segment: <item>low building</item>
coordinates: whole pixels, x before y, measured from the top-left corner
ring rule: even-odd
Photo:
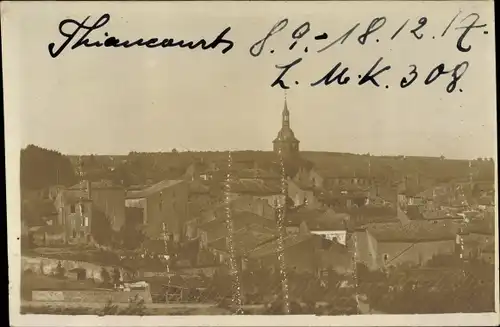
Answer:
[[[67,243],[92,243],[92,219],[95,212],[92,200],[87,197],[89,196],[75,190],[69,191],[65,190],[60,192],[56,199],[56,205],[58,208],[58,225],[64,229],[65,233],[65,239]]]
[[[146,236],[151,239],[163,239],[164,235],[163,224],[165,224],[165,232],[171,235],[175,242],[179,242],[185,233],[183,230],[185,221],[187,220],[187,205],[189,190],[189,184],[183,180],[165,180],[141,190],[128,191],[126,197],[125,206],[130,207],[143,208],[143,223]]]
[[[256,199],[266,200],[270,206],[276,208],[285,205],[286,195],[286,190],[281,189],[284,188],[279,180],[260,180],[256,179],[254,180],[240,180],[229,182],[227,188],[230,199],[234,199],[241,196],[250,196]]]
[[[285,267],[298,273],[310,273],[317,274],[325,269],[332,269],[342,273],[349,273],[352,269],[352,261],[351,256],[347,248],[336,243],[326,240],[322,237],[315,235],[290,235],[280,240],[279,238],[273,241],[263,244],[247,254],[247,258],[250,265],[262,268],[273,269],[279,271],[281,264],[279,258],[280,248],[282,248]]]
[[[338,213],[331,209],[327,208],[313,208],[302,207],[288,210],[285,216],[285,223],[287,234],[313,234],[322,236],[322,237],[331,241],[335,240],[341,244],[346,245],[347,232],[349,219],[349,215],[345,213]]]
[[[495,244],[495,230],[494,221],[490,220],[476,220],[464,226],[461,230],[460,236],[463,241],[463,254],[464,258],[479,258],[483,257],[487,262],[492,261],[488,259],[491,254],[494,254]]]
[[[109,220],[114,231],[119,231],[125,222],[125,190],[123,186],[114,184],[110,181],[103,180],[98,182],[83,181],[75,185],[64,191],[66,193],[75,198],[84,198],[90,200],[95,208],[104,213]]]
[[[357,173],[355,171],[347,172],[348,169],[341,170],[333,168],[326,168],[318,167],[310,170],[308,178],[311,183],[317,188],[321,188],[328,189],[343,186],[349,186],[353,185],[360,186],[369,186],[373,184],[373,179],[365,174]]]
[[[229,206],[230,207],[233,212],[250,212],[259,216],[269,219],[274,220],[276,216],[276,208],[270,205],[268,201],[264,199],[256,198],[249,195],[238,196],[229,201]],[[215,206],[205,211],[201,215],[203,223],[215,219],[225,219],[227,214],[226,209],[228,205],[224,203],[222,203]]]
[[[28,232],[30,234],[35,245],[42,246],[61,245],[66,243],[66,234],[63,226],[55,225],[47,225],[43,226],[39,226],[30,228]]]
[[[362,262],[370,269],[374,270],[403,264],[416,265],[423,265],[434,256],[440,254],[453,254],[457,252],[457,235],[459,232],[459,227],[451,223],[444,222],[436,224],[425,221],[412,221],[406,224],[398,223],[370,224],[357,229],[353,234],[351,246],[355,249],[357,262]]]
[[[304,226],[303,230],[306,230],[312,234],[321,236],[330,241],[335,241],[344,246],[346,246],[347,236],[347,232],[349,219],[349,215],[342,213],[337,213],[332,210],[328,210],[320,216],[313,219],[307,220],[303,222]]]
[[[231,212],[231,216],[233,233],[245,228],[250,228],[253,230],[261,230],[261,234],[275,234],[277,231],[276,221],[268,219],[250,212],[242,211]],[[213,242],[217,240],[228,236],[229,232],[229,229],[226,223],[226,218],[216,219],[203,224],[198,228],[198,235],[201,247],[206,248]]]
[[[213,241],[208,246],[217,259],[217,263],[221,263],[228,264],[231,257],[231,250],[235,258],[239,261],[246,256],[246,254],[262,244],[270,241],[276,239],[277,235],[267,229],[255,224],[251,224],[234,232],[231,238],[229,236],[225,236]]]
[[[320,205],[314,193],[314,189],[312,185],[309,185],[305,183],[301,183],[288,178],[287,183],[287,194],[293,201],[295,206],[302,206],[304,205],[310,207],[316,207]]]

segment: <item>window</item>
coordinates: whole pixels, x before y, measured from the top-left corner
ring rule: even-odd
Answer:
[[[84,217],[84,226],[87,227],[89,226],[89,222],[88,217]]]
[[[84,214],[85,212],[85,208],[84,204],[80,204],[80,210],[81,214]]]
[[[70,207],[70,211],[71,213],[75,213],[76,211],[75,205],[73,203]]]
[[[76,234],[77,236],[76,232],[76,231],[77,230],[73,229],[72,234],[72,238],[76,238]]]

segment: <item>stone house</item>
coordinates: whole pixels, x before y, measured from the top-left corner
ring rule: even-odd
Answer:
[[[289,235],[282,239],[284,261],[287,268],[298,273],[308,273],[317,274],[326,269],[332,269],[340,273],[349,273],[352,269],[352,262],[348,249],[335,242],[329,241],[320,236],[298,234],[300,235]],[[250,264],[262,268],[270,268],[279,271],[280,267],[280,262],[278,258],[279,246],[280,241],[278,239],[263,244],[247,254],[247,258]]]
[[[274,235],[277,231],[276,221],[262,217],[251,212],[243,211],[237,211],[232,213],[231,219],[233,222],[233,233],[245,228],[252,228],[252,230],[259,229],[261,234],[269,233]],[[226,222],[225,217],[223,218],[219,218],[200,225],[198,229],[198,235],[201,248],[207,248],[212,242],[228,236],[229,232]]]
[[[33,241],[36,245],[41,246],[61,245],[66,243],[66,235],[65,230],[63,226],[55,225],[47,225],[43,226],[38,226],[30,228],[29,232],[32,236]]]
[[[187,207],[189,191],[189,186],[187,182],[183,180],[165,180],[141,190],[128,191],[126,197],[125,206],[130,207],[143,208],[143,220],[144,230],[148,238],[153,239],[163,239],[164,236],[163,227],[165,223],[166,233],[171,235],[175,243],[179,242],[185,233],[184,228],[184,224],[188,216]]]
[[[329,189],[338,187],[355,185],[362,187],[370,187],[373,183],[373,179],[368,176],[364,174],[353,172],[348,173],[348,172],[343,173],[337,169],[327,168],[313,168],[308,172],[307,177],[308,181],[317,188]]]
[[[91,234],[93,210],[94,207],[91,199],[81,192],[64,190],[57,195],[55,203],[58,209],[58,220],[57,224],[64,229],[66,242],[71,243],[88,243],[92,242],[92,238]]]
[[[260,245],[277,238],[276,234],[271,231],[256,224],[250,224],[234,232],[232,236],[232,245],[234,254],[241,263],[243,258],[244,259],[247,253],[253,250]],[[209,244],[209,248],[216,258],[218,264],[225,264],[229,263],[231,250],[230,238],[227,235],[213,241]]]
[[[321,236],[326,239],[330,241],[334,240],[340,244],[346,247],[347,237],[347,231],[349,219],[349,215],[344,213],[337,213],[330,209],[314,219],[310,219],[303,222],[304,226],[303,229],[307,231],[312,234]]]
[[[275,208],[285,205],[286,197],[282,189],[281,181],[275,180],[259,180],[240,180],[229,183],[229,196],[231,200],[241,196],[250,196],[256,199],[261,199],[266,201],[271,206]]]
[[[234,198],[230,201],[229,206],[233,213],[240,212],[248,212],[273,221],[276,217],[276,209],[269,205],[268,201],[250,196],[241,196]],[[196,215],[192,215],[190,220],[186,222],[186,237],[189,239],[193,239],[198,237],[198,230],[199,226],[213,220],[225,220],[227,215],[226,210],[227,206],[224,202],[207,209]]]
[[[412,221],[406,224],[400,223],[380,223],[369,224],[355,230],[349,244],[356,252],[356,258],[358,262],[363,262],[370,270],[382,269],[391,266],[395,266],[403,264],[422,265],[429,261],[433,256],[443,254],[452,254],[457,253],[458,246],[457,235],[460,229],[456,225],[448,222],[444,222],[436,224],[431,222],[423,221]]]
[[[298,182],[288,178],[287,183],[287,193],[289,197],[293,200],[295,206],[301,206],[306,205],[310,207],[314,207],[320,205],[314,193],[314,190],[312,186],[307,184]]]
[[[125,222],[125,189],[120,185],[114,185],[112,182],[103,180],[98,182],[83,181],[75,185],[64,191],[66,193],[75,198],[83,198],[91,201],[94,208],[104,213],[110,221],[112,229],[115,231],[119,231]]]

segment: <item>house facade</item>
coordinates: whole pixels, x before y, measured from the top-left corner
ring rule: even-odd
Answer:
[[[350,246],[356,251],[356,261],[364,264],[371,270],[383,269],[392,266],[396,266],[404,264],[415,265],[423,265],[437,255],[448,255],[457,253],[458,246],[457,231],[452,225],[436,225],[429,222],[417,222],[406,225],[399,223],[372,224],[354,231]]]
[[[92,200],[87,198],[84,194],[79,194],[74,191],[63,191],[58,194],[55,201],[58,212],[57,225],[63,227],[65,238],[65,242],[70,243],[92,243],[92,224],[93,208],[94,206]]]
[[[187,209],[189,190],[189,186],[187,182],[183,180],[165,180],[144,189],[127,192],[125,204],[128,207],[133,207],[142,208],[143,212],[143,223],[146,236],[151,239],[161,239],[165,237],[163,227],[165,223],[166,235],[173,238],[174,242],[179,242],[185,233],[183,229],[188,215]]]
[[[119,231],[125,222],[125,190],[122,186],[114,184],[108,181],[93,182],[87,181],[83,181],[80,183],[75,185],[64,191],[67,194],[75,198],[85,198],[90,200],[95,208],[104,213],[109,220],[114,231]]]
[[[352,271],[352,264],[350,252],[346,248],[315,235],[298,235],[289,235],[283,239],[283,255],[286,268],[298,273],[308,273],[317,274],[326,269],[332,269],[340,273],[348,273]],[[268,242],[260,246],[248,253],[247,258],[248,262],[253,266],[269,269],[274,269],[278,271],[281,263],[278,258],[278,240],[274,241]]]

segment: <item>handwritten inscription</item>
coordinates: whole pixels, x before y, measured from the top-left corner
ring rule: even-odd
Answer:
[[[298,66],[303,64],[308,52],[322,53],[352,41],[357,43],[362,47],[370,43],[383,41],[394,42],[404,34],[418,41],[426,38],[429,20],[426,16],[413,20],[407,18],[390,31],[389,37],[382,41],[380,31],[389,29],[387,17],[381,16],[374,18],[367,22],[357,22],[332,38],[325,32],[316,33],[311,23],[307,21],[294,27],[290,25],[288,18],[279,19],[265,35],[248,47],[250,56],[256,58],[274,53],[276,51],[268,45],[278,34],[291,36],[288,50],[303,49],[303,54],[288,63],[277,63],[274,68],[278,70],[277,76],[269,86],[289,89],[293,84],[298,85],[303,82],[312,87],[353,84],[387,88],[394,86],[404,89],[416,84],[431,85],[436,81],[445,79],[446,92],[451,93],[456,90],[463,91],[458,85],[472,63],[465,60],[454,62],[437,62],[433,68],[420,69],[415,63],[408,63],[407,68],[398,66],[399,75],[394,84],[394,75],[388,76],[395,68],[382,56],[373,59],[373,64],[363,67],[352,68],[353,63],[333,62],[326,72],[307,81],[294,80],[289,77]],[[111,16],[106,13],[92,23],[90,15],[81,22],[71,19],[65,19],[59,23],[59,34],[64,38],[58,45],[54,41],[47,46],[51,58],[58,58],[62,53],[81,48],[124,48],[141,47],[149,49],[154,48],[173,48],[189,50],[208,50],[219,49],[223,55],[229,52],[236,46],[236,40],[231,39],[231,27],[227,27],[216,36],[187,41],[182,39],[153,37],[130,40],[109,35],[103,28],[110,22]],[[455,44],[456,50],[460,53],[470,52],[472,48],[471,41],[473,32],[487,34],[487,24],[480,22],[480,15],[476,13],[464,14],[460,11],[446,23],[437,35],[442,38],[449,37],[450,28],[460,32]],[[309,46],[302,45],[308,40]],[[407,71],[401,74],[401,68]]]
[[[384,61],[384,57],[374,60],[373,65],[360,72],[355,80],[351,67],[340,61],[333,64],[331,69],[321,77],[309,83],[311,87],[326,86],[333,84],[342,85],[356,83],[360,86],[365,84],[377,87],[389,88],[389,84],[381,83],[385,73],[391,70],[392,66]],[[422,75],[424,85],[430,85],[438,79],[448,78],[446,88],[447,93],[455,91],[459,82],[471,64],[466,60],[457,63],[437,63],[435,67],[428,71],[420,71],[416,65],[410,62],[407,76],[400,76],[399,88],[406,88],[414,84],[418,78]],[[316,52],[321,53],[330,49],[335,46],[339,46],[354,38],[362,47],[372,40],[376,42],[381,42],[376,36],[378,31],[385,27],[388,20],[386,17],[374,17],[364,29],[361,23],[356,23],[335,39],[325,45],[321,45]],[[441,37],[445,37],[451,27],[462,31],[456,42],[456,49],[461,53],[469,52],[472,48],[471,44],[466,45],[467,38],[473,30],[483,29],[483,33],[488,34],[484,28],[488,25],[478,23],[480,16],[476,13],[472,13],[462,18],[457,25],[457,21],[463,13],[459,11],[444,28]],[[424,39],[424,31],[429,21],[427,17],[421,17],[413,24],[409,18],[404,22],[391,34],[390,41],[396,40],[405,31],[417,40]],[[250,53],[254,58],[262,54],[267,42],[278,33],[285,31],[288,24],[288,18],[281,20],[272,27],[269,33],[250,47]],[[291,88],[286,77],[293,68],[303,61],[303,56],[289,63],[274,66],[280,71],[277,78],[271,83],[272,87],[278,86],[284,89]],[[308,21],[295,28],[291,34],[293,42],[289,50],[296,46],[298,40],[311,31],[311,25]],[[313,37],[315,41],[328,40],[328,34],[324,32]],[[304,52],[308,52],[310,47],[305,47]],[[296,80],[294,84],[300,84]]]
[[[103,14],[94,24],[87,24],[90,16],[86,18],[81,22],[71,19],[66,19],[60,22],[59,27],[59,33],[66,38],[56,49],[56,43],[50,43],[48,47],[49,53],[54,58],[58,57],[71,43],[70,49],[74,50],[80,47],[95,48],[105,47],[122,48],[140,47],[153,48],[170,48],[175,47],[193,49],[201,48],[202,50],[214,49],[220,46],[225,46],[222,50],[223,55],[233,48],[234,42],[225,37],[232,28],[228,27],[221,32],[213,41],[209,42],[202,38],[197,41],[176,40],[172,38],[162,38],[154,37],[146,39],[141,38],[133,41],[120,39],[114,36],[110,36],[106,31],[104,34],[104,40],[95,40],[95,36],[93,32],[102,28],[110,22],[110,14]],[[69,29],[69,33],[66,29],[65,28]]]

